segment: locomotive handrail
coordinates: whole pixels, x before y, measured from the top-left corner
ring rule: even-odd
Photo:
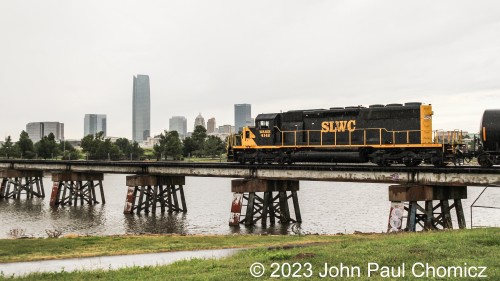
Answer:
[[[382,130],[387,133],[392,133],[392,145],[396,145],[396,133],[406,133],[407,137],[406,144],[410,144],[410,133],[415,132],[422,132],[422,130],[400,130],[390,131],[385,128],[365,128],[361,129],[355,129],[352,131],[340,132],[343,133],[349,133],[349,141],[348,146],[352,146],[352,133],[356,131],[363,131],[363,142],[366,146],[366,131],[372,131],[379,130],[379,145],[382,145]],[[277,129],[277,131],[281,133],[281,144],[283,147],[292,145],[285,145],[285,133],[294,133],[294,145],[292,146],[297,146],[297,132],[303,132],[301,133],[307,132],[307,145],[310,146],[310,132],[315,132],[320,133],[320,146],[324,146],[323,141],[323,134],[331,132],[324,132],[321,130],[282,130],[276,126],[273,127]],[[334,146],[337,146],[337,131],[332,132],[334,135]]]

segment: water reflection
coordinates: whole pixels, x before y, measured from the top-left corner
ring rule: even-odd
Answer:
[[[182,213],[181,214],[169,213],[162,213],[158,214],[140,215],[133,214],[129,214],[125,215],[125,232],[128,234],[170,234],[174,233],[179,234],[187,234],[186,221],[186,214]]]
[[[51,225],[49,226],[53,229],[61,230],[65,234],[71,233],[89,235],[95,235],[99,234],[103,231],[105,231],[106,219],[106,207],[103,205],[84,205],[82,206],[78,206],[50,207],[50,216],[49,214]]]

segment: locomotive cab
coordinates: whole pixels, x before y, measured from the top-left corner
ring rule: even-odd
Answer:
[[[255,129],[254,133],[258,143],[264,146],[270,146],[275,145],[275,143],[280,141],[280,133],[278,128],[280,127],[280,114],[259,114],[255,121]]]

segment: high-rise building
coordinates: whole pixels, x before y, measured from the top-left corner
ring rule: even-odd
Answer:
[[[223,126],[219,126],[218,131],[219,134],[234,134],[235,132],[235,126],[227,125],[221,125]]]
[[[252,123],[251,122],[251,105],[249,104],[236,104],[234,105],[235,111],[235,125],[237,132],[241,131],[243,127],[247,126]]]
[[[85,114],[84,121],[84,136],[90,135],[95,135],[96,133],[103,132],[103,136],[106,137],[107,133],[107,118],[105,114]]]
[[[207,122],[207,133],[209,134],[211,133],[215,133],[216,131],[216,122],[215,118],[210,118]]]
[[[133,126],[132,138],[134,141],[141,142],[147,139],[150,135],[150,83],[148,75],[138,75],[134,76],[133,83],[133,115],[132,128]]]
[[[206,127],[205,121],[203,117],[200,112],[199,114],[196,118],[194,124],[194,128],[195,130],[197,126],[203,126],[205,129]]]
[[[31,139],[34,143],[40,141],[44,136],[48,136],[51,133],[53,133],[55,137],[55,140],[59,141],[60,140],[64,140],[64,123],[56,122],[31,122],[26,125],[26,131]]]
[[[177,131],[181,139],[185,139],[185,138],[187,135],[187,119],[183,116],[173,116],[173,117],[169,119],[169,131]]]

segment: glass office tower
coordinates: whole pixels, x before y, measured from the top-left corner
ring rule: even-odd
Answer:
[[[59,122],[31,122],[26,125],[26,130],[31,140],[35,143],[41,140],[44,136],[48,136],[51,133],[53,133],[56,141],[64,140],[64,124]]]
[[[107,135],[107,118],[105,114],[85,114],[84,123],[84,136],[91,134],[91,135],[95,135],[96,133],[103,132],[103,136],[106,137]]]
[[[183,116],[173,116],[173,117],[169,119],[169,131],[177,131],[181,139],[185,139],[185,138],[187,135],[187,119]]]
[[[147,139],[150,135],[150,84],[148,75],[138,75],[134,76],[133,83],[133,126],[132,138],[134,141],[141,142]]]
[[[243,127],[250,125],[252,123],[251,114],[251,105],[249,104],[236,104],[234,105],[235,111],[235,122],[236,132],[237,132],[241,131]]]

